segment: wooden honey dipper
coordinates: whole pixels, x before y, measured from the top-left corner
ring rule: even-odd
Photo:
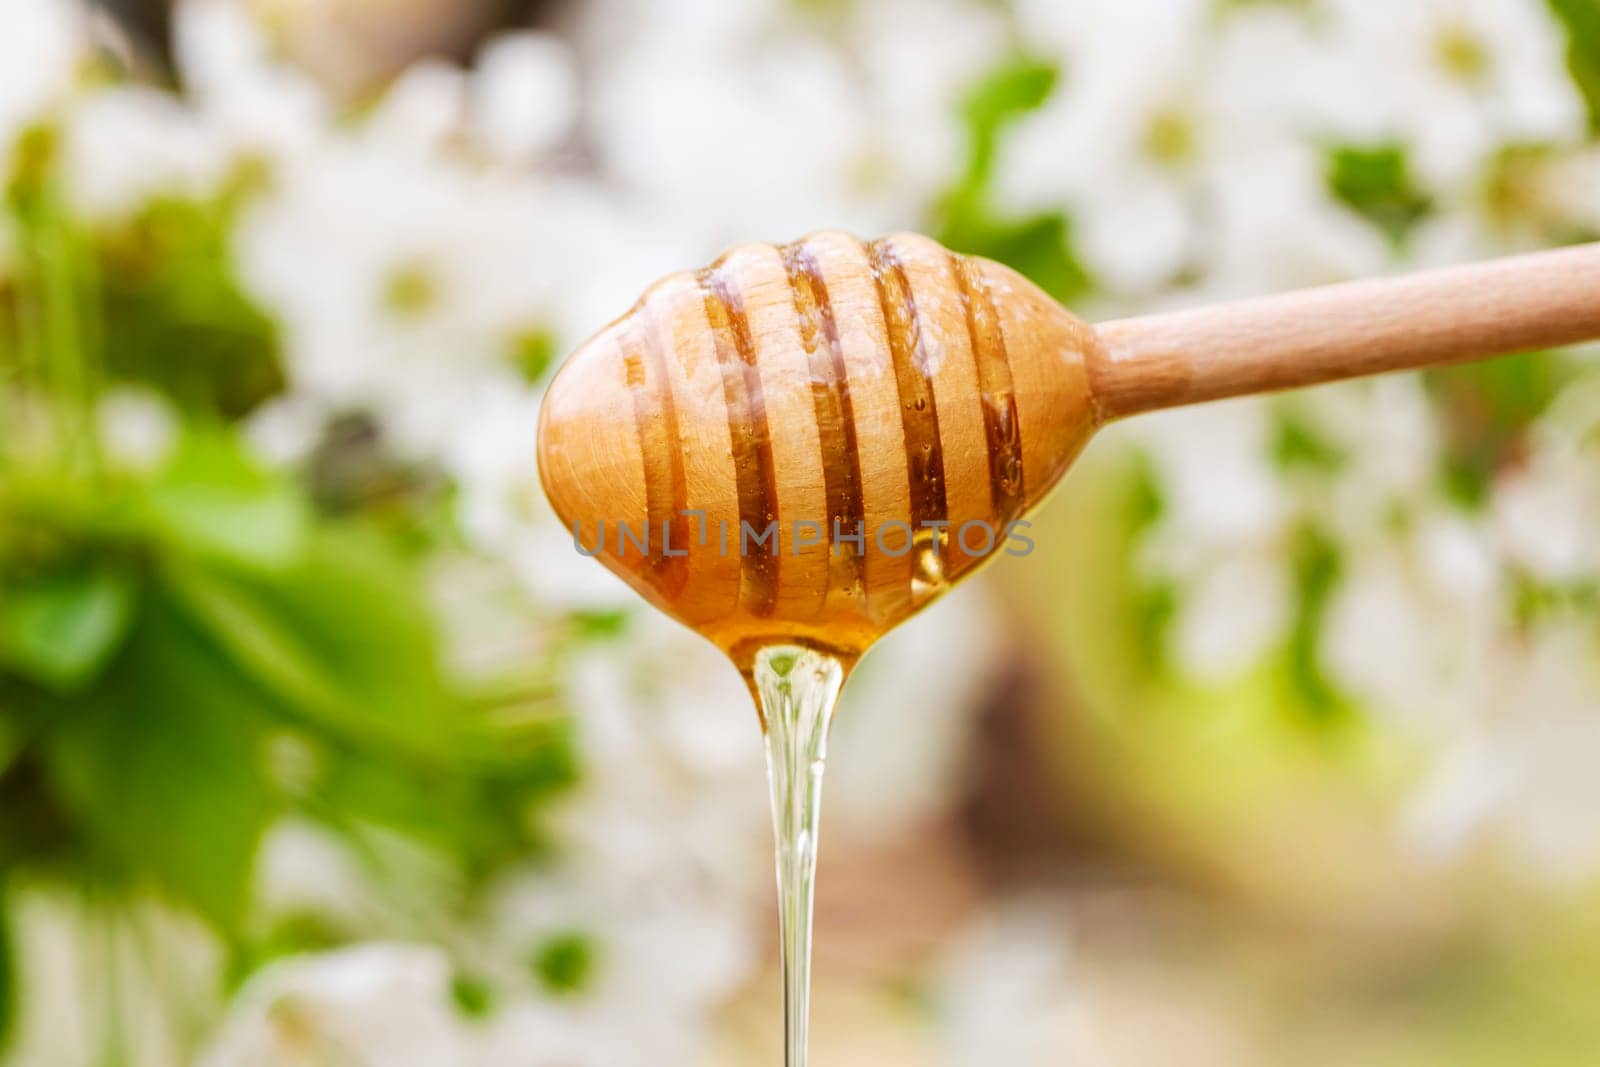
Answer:
[[[1600,337],[1600,244],[1090,326],[1015,272],[985,259],[953,254],[928,238],[903,233],[868,242],[825,231],[786,246],[741,245],[703,271],[673,274],[650,288],[633,309],[585,343],[557,374],[547,393],[539,426],[539,471],[554,509],[582,545],[658,607],[717,642],[744,669],[755,648],[777,642],[814,644],[851,662],[874,640],[1008,544],[1009,527],[1050,491],[1096,428],[1114,419],[1161,408],[1404,369],[1453,363]]]

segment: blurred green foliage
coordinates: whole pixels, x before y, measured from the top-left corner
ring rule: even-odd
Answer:
[[[1326,150],[1325,179],[1333,197],[1379,228],[1396,245],[1402,245],[1412,229],[1430,213],[1433,201],[1414,181],[1405,147],[1396,142],[1371,145],[1334,145]]]
[[[484,1019],[493,1012],[495,1005],[495,987],[487,980],[474,974],[460,973],[452,977],[450,992],[453,1004],[462,1015],[471,1019]]]
[[[43,128],[26,138],[4,199],[21,235],[19,264],[0,290],[0,614],[0,880],[49,878],[111,898],[152,889],[207,919],[234,954],[236,973],[298,943],[338,933],[263,926],[253,899],[257,847],[272,820],[290,811],[323,821],[363,854],[376,834],[398,834],[436,853],[468,887],[507,860],[540,848],[537,805],[574,782],[577,764],[547,668],[468,686],[445,671],[440,628],[426,592],[428,553],[452,544],[446,498],[425,492],[426,477],[388,459],[372,433],[333,434],[300,470],[269,469],[250,454],[239,420],[284,387],[276,331],[229,275],[228,228],[249,188],[232,188],[212,201],[159,200],[124,222],[92,229],[68,217],[57,184],[54,134]],[[97,416],[107,387],[134,383],[162,398],[175,419],[170,447],[145,460],[108,454]],[[0,938],[0,1020],[10,1012],[9,940]]]
[[[1339,579],[1342,565],[1341,551],[1337,543],[1309,523],[1300,530],[1291,549],[1291,559],[1296,595],[1287,637],[1285,674],[1290,697],[1285,706],[1303,711],[1312,722],[1325,723],[1341,717],[1350,708],[1323,668],[1318,655],[1328,608]]]
[[[996,206],[992,188],[1002,134],[1017,121],[1044,105],[1056,90],[1061,74],[1055,62],[1020,54],[990,73],[970,90],[962,104],[960,114],[968,136],[967,166],[961,178],[936,206],[933,218],[939,240],[954,251],[985,256],[1014,267],[1060,301],[1068,302],[1088,291],[1092,280],[1073,247],[1071,221],[1065,211],[1053,211],[1015,218]]]
[[[552,365],[557,353],[555,333],[546,328],[538,328],[523,332],[512,340],[511,364],[526,382],[535,384],[542,380]]]
[[[1175,615],[1177,591],[1175,583],[1158,578],[1147,578],[1142,581],[1130,581],[1128,588],[1133,591],[1128,612],[1127,645],[1145,675],[1155,681],[1168,677],[1170,628]],[[1135,454],[1127,480],[1126,497],[1117,517],[1130,543],[1149,532],[1163,516],[1167,505],[1163,487],[1147,455]],[[1131,580],[1131,561],[1121,560],[1129,571]]]
[[[582,991],[588,985],[597,964],[597,947],[592,938],[576,931],[554,935],[536,949],[531,964],[534,975],[545,990],[560,995],[571,995]]]
[[[1279,404],[1274,411],[1274,431],[1271,447],[1272,458],[1278,469],[1286,474],[1305,472],[1316,474],[1334,474],[1343,466],[1348,458],[1341,448],[1320,431],[1291,404]]]
[[[970,142],[966,170],[934,210],[941,240],[956,250],[987,256],[1013,267],[1065,302],[1092,293],[1095,283],[1072,249],[1070,218],[1061,212],[1014,219],[994,207],[992,189],[1005,131],[1062,91],[1062,72],[1054,62],[1019,53],[971,87],[959,110]],[[1439,477],[1447,497],[1463,508],[1482,507],[1496,475],[1520,457],[1528,428],[1575,374],[1571,360],[1559,353],[1542,352],[1429,372],[1424,377],[1446,428]],[[1339,546],[1308,519],[1288,550],[1294,598],[1282,648],[1262,676],[1277,694],[1271,703],[1301,723],[1318,727],[1354,721],[1352,704],[1336,687],[1319,661],[1325,615],[1343,569]],[[1406,147],[1398,142],[1330,144],[1323,149],[1323,179],[1331,196],[1379,230],[1400,253],[1416,227],[1435,211],[1434,197],[1416,179]],[[1177,681],[1170,662],[1170,630],[1182,596],[1177,582],[1138,571],[1128,558],[1119,567],[1126,596],[1124,644],[1147,684]],[[1288,479],[1325,479],[1339,472],[1347,457],[1289,402],[1275,405],[1271,458]],[[1125,537],[1132,546],[1157,524],[1165,510],[1161,486],[1149,464],[1137,461],[1129,474]],[[1594,106],[1599,98],[1582,79],[1586,63],[1600,71],[1600,8],[1554,0],[1572,34],[1574,70]],[[1528,598],[1530,605],[1548,598],[1549,592]]]
[[[1518,461],[1523,453],[1527,429],[1577,373],[1572,360],[1560,353],[1541,351],[1488,362],[1432,370],[1424,378],[1442,413],[1446,438],[1443,477],[1447,492],[1455,502],[1472,510],[1486,504],[1493,479],[1500,470]]]
[[[158,387],[187,412],[231,419],[244,416],[285,387],[276,352],[276,328],[241,293],[228,271],[227,238],[238,199],[230,195],[208,204],[169,199],[152,201],[124,226],[100,237],[95,252],[101,267],[101,321],[116,326],[116,342],[104,348],[105,367],[111,377]]]
[[[1567,61],[1573,80],[1587,103],[1591,131],[1600,133],[1600,6],[1592,0],[1548,0],[1550,7],[1565,30],[1567,37]]]

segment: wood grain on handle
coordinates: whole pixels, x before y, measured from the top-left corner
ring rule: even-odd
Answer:
[[[1600,338],[1600,243],[1415,274],[1349,283],[1097,325],[1109,357],[1090,367],[1095,409],[1102,421],[1156,409],[1393,371],[1461,362]]]

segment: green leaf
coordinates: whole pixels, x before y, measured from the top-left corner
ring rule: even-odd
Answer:
[[[587,987],[593,976],[598,962],[598,950],[593,938],[580,932],[568,932],[551,937],[537,948],[531,961],[531,969],[545,991],[557,995],[568,996],[580,993]]]
[[[525,737],[518,753],[489,762],[464,758],[431,763],[381,758],[353,748],[328,751],[316,785],[315,801],[331,823],[347,831],[362,824],[383,826],[456,856],[467,873],[486,873],[514,858],[523,858],[547,845],[543,828],[533,817],[539,813],[539,802],[562,792],[577,779],[578,765],[573,732],[569,720],[544,723],[537,738]]]
[[[1405,147],[1397,143],[1382,143],[1373,145],[1336,145],[1328,149],[1325,157],[1324,174],[1328,189],[1334,197],[1378,228],[1394,243],[1402,243],[1414,227],[1432,212],[1432,198],[1416,186]]]
[[[1161,677],[1168,673],[1170,662],[1170,637],[1180,602],[1179,590],[1173,581],[1130,572],[1125,579],[1130,590],[1129,643],[1140,659],[1143,670],[1148,677]],[[1153,462],[1145,452],[1134,453],[1132,468],[1126,488],[1127,496],[1124,513],[1128,538],[1133,541],[1145,536],[1159,523],[1167,508],[1166,495]]]
[[[434,769],[406,765],[391,759],[378,759],[355,750],[330,752],[316,782],[314,800],[331,827],[355,837],[362,828],[378,826],[456,858],[468,869],[479,868],[525,850],[518,801],[513,792],[502,790],[493,804],[484,782],[465,768]]]
[[[546,327],[536,327],[519,334],[512,339],[510,347],[510,361],[524,381],[535,385],[543,379],[556,354],[556,339],[554,333]]]
[[[824,27],[832,27],[841,25],[850,13],[855,4],[855,0],[789,0],[790,5],[801,15]]]
[[[172,462],[149,491],[147,504],[159,533],[188,551],[259,569],[280,569],[292,563],[302,548],[310,521],[310,508],[295,484],[285,476],[263,470],[245,454],[237,442],[220,434],[191,434],[184,440]]]
[[[1298,471],[1325,474],[1336,473],[1348,459],[1344,451],[1328,439],[1309,421],[1291,406],[1286,404],[1278,407],[1274,412],[1275,422],[1272,446],[1272,458],[1278,469],[1285,472]]]
[[[961,106],[961,115],[971,139],[972,154],[969,158],[967,183],[980,186],[992,176],[998,139],[1005,128],[1043,105],[1054,92],[1059,80],[1060,68],[1054,60],[1024,54],[1015,56],[991,72],[968,92]]]
[[[171,562],[162,574],[184,619],[211,642],[228,665],[271,699],[267,710],[281,723],[305,729],[315,753],[315,771],[296,791],[332,824],[346,831],[373,824],[397,831],[455,857],[470,872],[537,846],[537,827],[527,821],[531,803],[570,782],[575,774],[568,730],[560,723],[522,723],[504,728],[471,713],[444,680],[436,634],[418,567],[388,539],[353,521],[318,526],[293,566],[272,573]]]
[[[174,566],[167,575],[184,611],[217,642],[233,662],[300,719],[344,739],[439,755],[438,747],[449,734],[455,707],[444,683],[432,617],[417,570],[382,538],[353,525],[323,526],[307,539],[294,565],[270,574]]]
[[[1010,265],[1059,300],[1071,300],[1089,288],[1092,281],[1073,247],[1071,219],[1064,211],[1052,211],[1019,218],[1007,214],[993,206],[991,189],[1000,142],[1006,129],[1047,102],[1059,83],[1060,67],[1052,60],[1022,54],[1013,56],[969,90],[960,107],[960,117],[967,131],[969,146],[968,166],[958,183],[943,196],[936,208],[934,228],[942,244],[958,252],[982,256]]]
[[[625,636],[632,617],[631,613],[624,609],[603,610],[599,609],[579,610],[568,612],[567,621],[575,638],[581,641],[607,642],[617,640]]]
[[[1146,452],[1137,452],[1134,457],[1128,495],[1127,512],[1130,533],[1136,536],[1145,532],[1158,523],[1168,510],[1167,495],[1153,461]]]
[[[1429,371],[1424,380],[1442,416],[1445,440],[1443,480],[1447,494],[1463,507],[1478,508],[1486,504],[1494,477],[1523,454],[1527,429],[1576,375],[1576,366],[1556,352],[1540,351],[1492,361]]]
[[[164,198],[148,204],[133,221],[101,237],[98,250],[104,282],[101,310],[105,321],[115,324],[114,342],[106,352],[109,376],[158,388],[186,411],[229,419],[241,417],[284,388],[284,376],[277,357],[277,328],[243,293],[232,275],[232,200],[226,196],[209,202]]]
[[[330,915],[305,910],[274,917],[266,933],[251,937],[237,945],[230,956],[223,980],[225,991],[233,994],[252,975],[271,962],[288,956],[328,951],[349,943],[356,936]]]
[[[54,788],[87,833],[95,869],[112,869],[133,880],[150,880],[227,931],[237,931],[246,910],[256,846],[275,805],[264,775],[262,745],[264,723],[273,710],[271,699],[197,631],[164,595],[153,590],[145,598],[128,642],[93,695],[44,739]]]
[[[1338,546],[1316,529],[1305,528],[1293,549],[1293,564],[1298,595],[1290,628],[1287,652],[1288,683],[1293,694],[1312,721],[1325,723],[1342,719],[1348,709],[1347,702],[1323,670],[1319,656],[1328,608],[1341,576],[1343,563]]]
[[[1011,266],[1058,300],[1068,303],[1091,288],[1092,279],[1073,246],[1071,221],[1064,212],[1047,212],[1021,220],[1005,220],[981,213],[952,217],[940,233],[941,242],[953,250],[966,254],[979,255]]]
[[[1279,7],[1309,13],[1314,12],[1317,0],[1214,0],[1218,13],[1225,16],[1230,14],[1255,8]]]
[[[452,1004],[462,1017],[474,1020],[485,1020],[493,1013],[496,1002],[495,989],[484,976],[459,971],[451,978],[450,995]]]
[[[1549,5],[1565,32],[1567,40],[1567,64],[1573,79],[1587,106],[1589,117],[1589,128],[1592,133],[1600,133],[1600,6],[1592,0],[1549,0]]]
[[[57,572],[34,580],[12,584],[0,589],[0,661],[24,677],[57,690],[70,691],[85,685],[100,671],[127,633],[135,600],[133,583],[122,573],[102,567],[81,567]]]
[[[1145,583],[1131,593],[1131,618],[1132,646],[1141,658],[1143,666],[1151,677],[1164,677],[1170,668],[1172,628],[1177,618],[1181,599],[1176,583],[1165,578]]]

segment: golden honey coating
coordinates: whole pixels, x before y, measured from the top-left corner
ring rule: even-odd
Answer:
[[[539,469],[552,505],[585,554],[593,554],[658,607],[703,633],[734,656],[768,641],[806,641],[852,657],[993,554],[1022,545],[1012,526],[1053,487],[1094,428],[1088,370],[1105,355],[1093,331],[1008,267],[954,254],[927,238],[904,233],[867,242],[826,231],[786,246],[750,245],[735,248],[705,270],[670,275],[652,287],[630,311],[586,342],[558,372],[545,399],[539,430]]]

